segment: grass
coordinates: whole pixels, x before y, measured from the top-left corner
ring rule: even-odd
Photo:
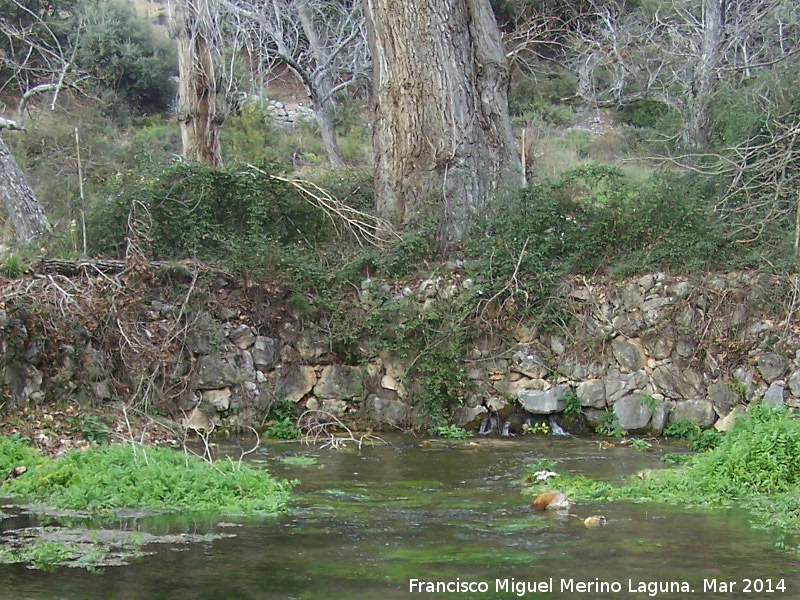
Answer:
[[[753,526],[774,531],[779,535],[779,544],[786,546],[786,539],[800,535],[800,422],[784,409],[772,409],[764,405],[755,405],[745,417],[740,417],[714,448],[695,455],[682,466],[653,472],[644,479],[632,478],[630,482],[620,486],[583,477],[564,475],[560,480],[565,492],[577,499],[611,501],[654,501],[685,505],[736,506],[749,510]]]
[[[77,450],[55,460],[43,459],[21,442],[0,436],[0,467],[19,464],[29,465],[29,472],[3,487],[5,492],[28,501],[59,509],[86,511],[99,515],[111,515],[122,509],[148,509],[158,511],[182,511],[234,515],[278,513],[285,509],[292,483],[274,479],[265,471],[229,460],[212,465],[194,456],[163,448],[134,448],[129,445],[114,445]]]

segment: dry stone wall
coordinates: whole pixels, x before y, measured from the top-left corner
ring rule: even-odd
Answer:
[[[589,426],[612,425],[631,432],[661,432],[668,423],[687,418],[702,427],[728,428],[733,416],[754,402],[800,409],[800,334],[794,319],[800,295],[790,282],[757,273],[739,272],[688,279],[655,273],[618,283],[580,278],[565,282],[557,294],[568,319],[558,330],[542,331],[522,324],[505,336],[477,335],[463,359],[472,390],[453,417],[457,424],[476,429],[490,417],[508,433],[522,432],[526,423],[560,417],[578,403]],[[366,354],[357,365],[338,364],[322,327],[289,319],[269,335],[251,319],[221,304],[196,316],[186,338],[186,359],[173,367],[186,383],[177,406],[192,427],[239,426],[262,422],[272,402],[283,400],[342,419],[355,419],[378,426],[403,428],[422,424],[414,405],[418,387],[402,360],[387,353]],[[24,323],[0,310],[6,409],[47,401],[61,394],[83,402],[101,402],[120,397],[119,359],[114,348],[98,346],[89,331],[81,347],[61,347],[57,364],[44,359],[41,339],[29,332]],[[472,288],[471,280],[454,277],[399,284],[367,280],[358,297],[364,309],[386,295],[414,299],[421,313]],[[176,307],[159,300],[150,300],[141,308],[142,330],[156,329]]]

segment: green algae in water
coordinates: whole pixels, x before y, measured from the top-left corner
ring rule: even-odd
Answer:
[[[316,465],[318,465],[318,461],[316,457],[302,456],[286,456],[279,459],[282,463],[288,466],[292,467],[307,468]]]

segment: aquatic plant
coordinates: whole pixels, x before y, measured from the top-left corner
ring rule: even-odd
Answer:
[[[190,511],[230,515],[245,514],[269,514],[284,511],[292,483],[274,479],[265,471],[229,460],[211,464],[195,456],[164,448],[123,445],[113,445],[74,451],[57,459],[39,461],[23,476],[8,483],[5,492],[54,508],[87,511],[100,515],[111,514],[122,508],[143,508],[161,511]],[[0,437],[0,449],[8,444],[8,440]]]
[[[586,477],[565,475],[560,481],[561,488],[569,495],[577,499],[656,501],[681,504],[728,506],[735,504],[750,511],[752,525],[777,531],[782,535],[800,535],[800,421],[784,409],[774,409],[761,404],[752,407],[746,416],[740,417],[728,433],[720,439],[713,449],[693,455],[683,466],[650,472],[646,476],[634,477],[626,484],[621,486],[592,480]],[[534,494],[539,487],[532,487]]]
[[[432,429],[432,434],[433,434],[446,439],[465,439],[470,437],[473,435],[464,429],[454,424],[436,427]]]

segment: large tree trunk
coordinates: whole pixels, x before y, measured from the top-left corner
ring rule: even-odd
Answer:
[[[712,100],[716,92],[716,86],[719,70],[725,26],[724,17],[726,0],[704,0],[702,19],[703,24],[700,51],[694,73],[693,84],[686,102],[683,142],[685,149],[703,151],[708,148],[711,121],[710,112]]]
[[[330,95],[331,86],[330,79],[325,69],[316,73],[316,79],[310,82],[309,93],[316,120],[320,129],[322,140],[331,166],[335,168],[344,168],[344,164],[338,144],[335,131],[330,114],[330,109],[332,102]],[[309,10],[305,0],[299,0],[297,4],[298,14],[303,30],[308,41],[310,50],[318,67],[323,65],[326,59],[321,47]]]
[[[18,164],[0,134],[0,189],[5,207],[20,241],[26,242],[38,237],[49,228],[47,219],[33,191]]]
[[[512,131],[507,104],[508,67],[498,28],[488,0],[364,0],[372,56],[375,114],[373,141],[376,159],[375,189],[379,214],[399,227],[431,214],[441,215],[441,237],[445,244],[461,239],[472,214],[483,208],[498,188],[521,184],[521,166]]]
[[[186,160],[216,166],[221,163],[221,158],[218,131],[224,119],[222,100],[218,96],[221,79],[214,39],[214,15],[209,6],[209,0],[178,0],[176,11],[176,33],[179,63],[178,119],[181,131],[183,155]]]

